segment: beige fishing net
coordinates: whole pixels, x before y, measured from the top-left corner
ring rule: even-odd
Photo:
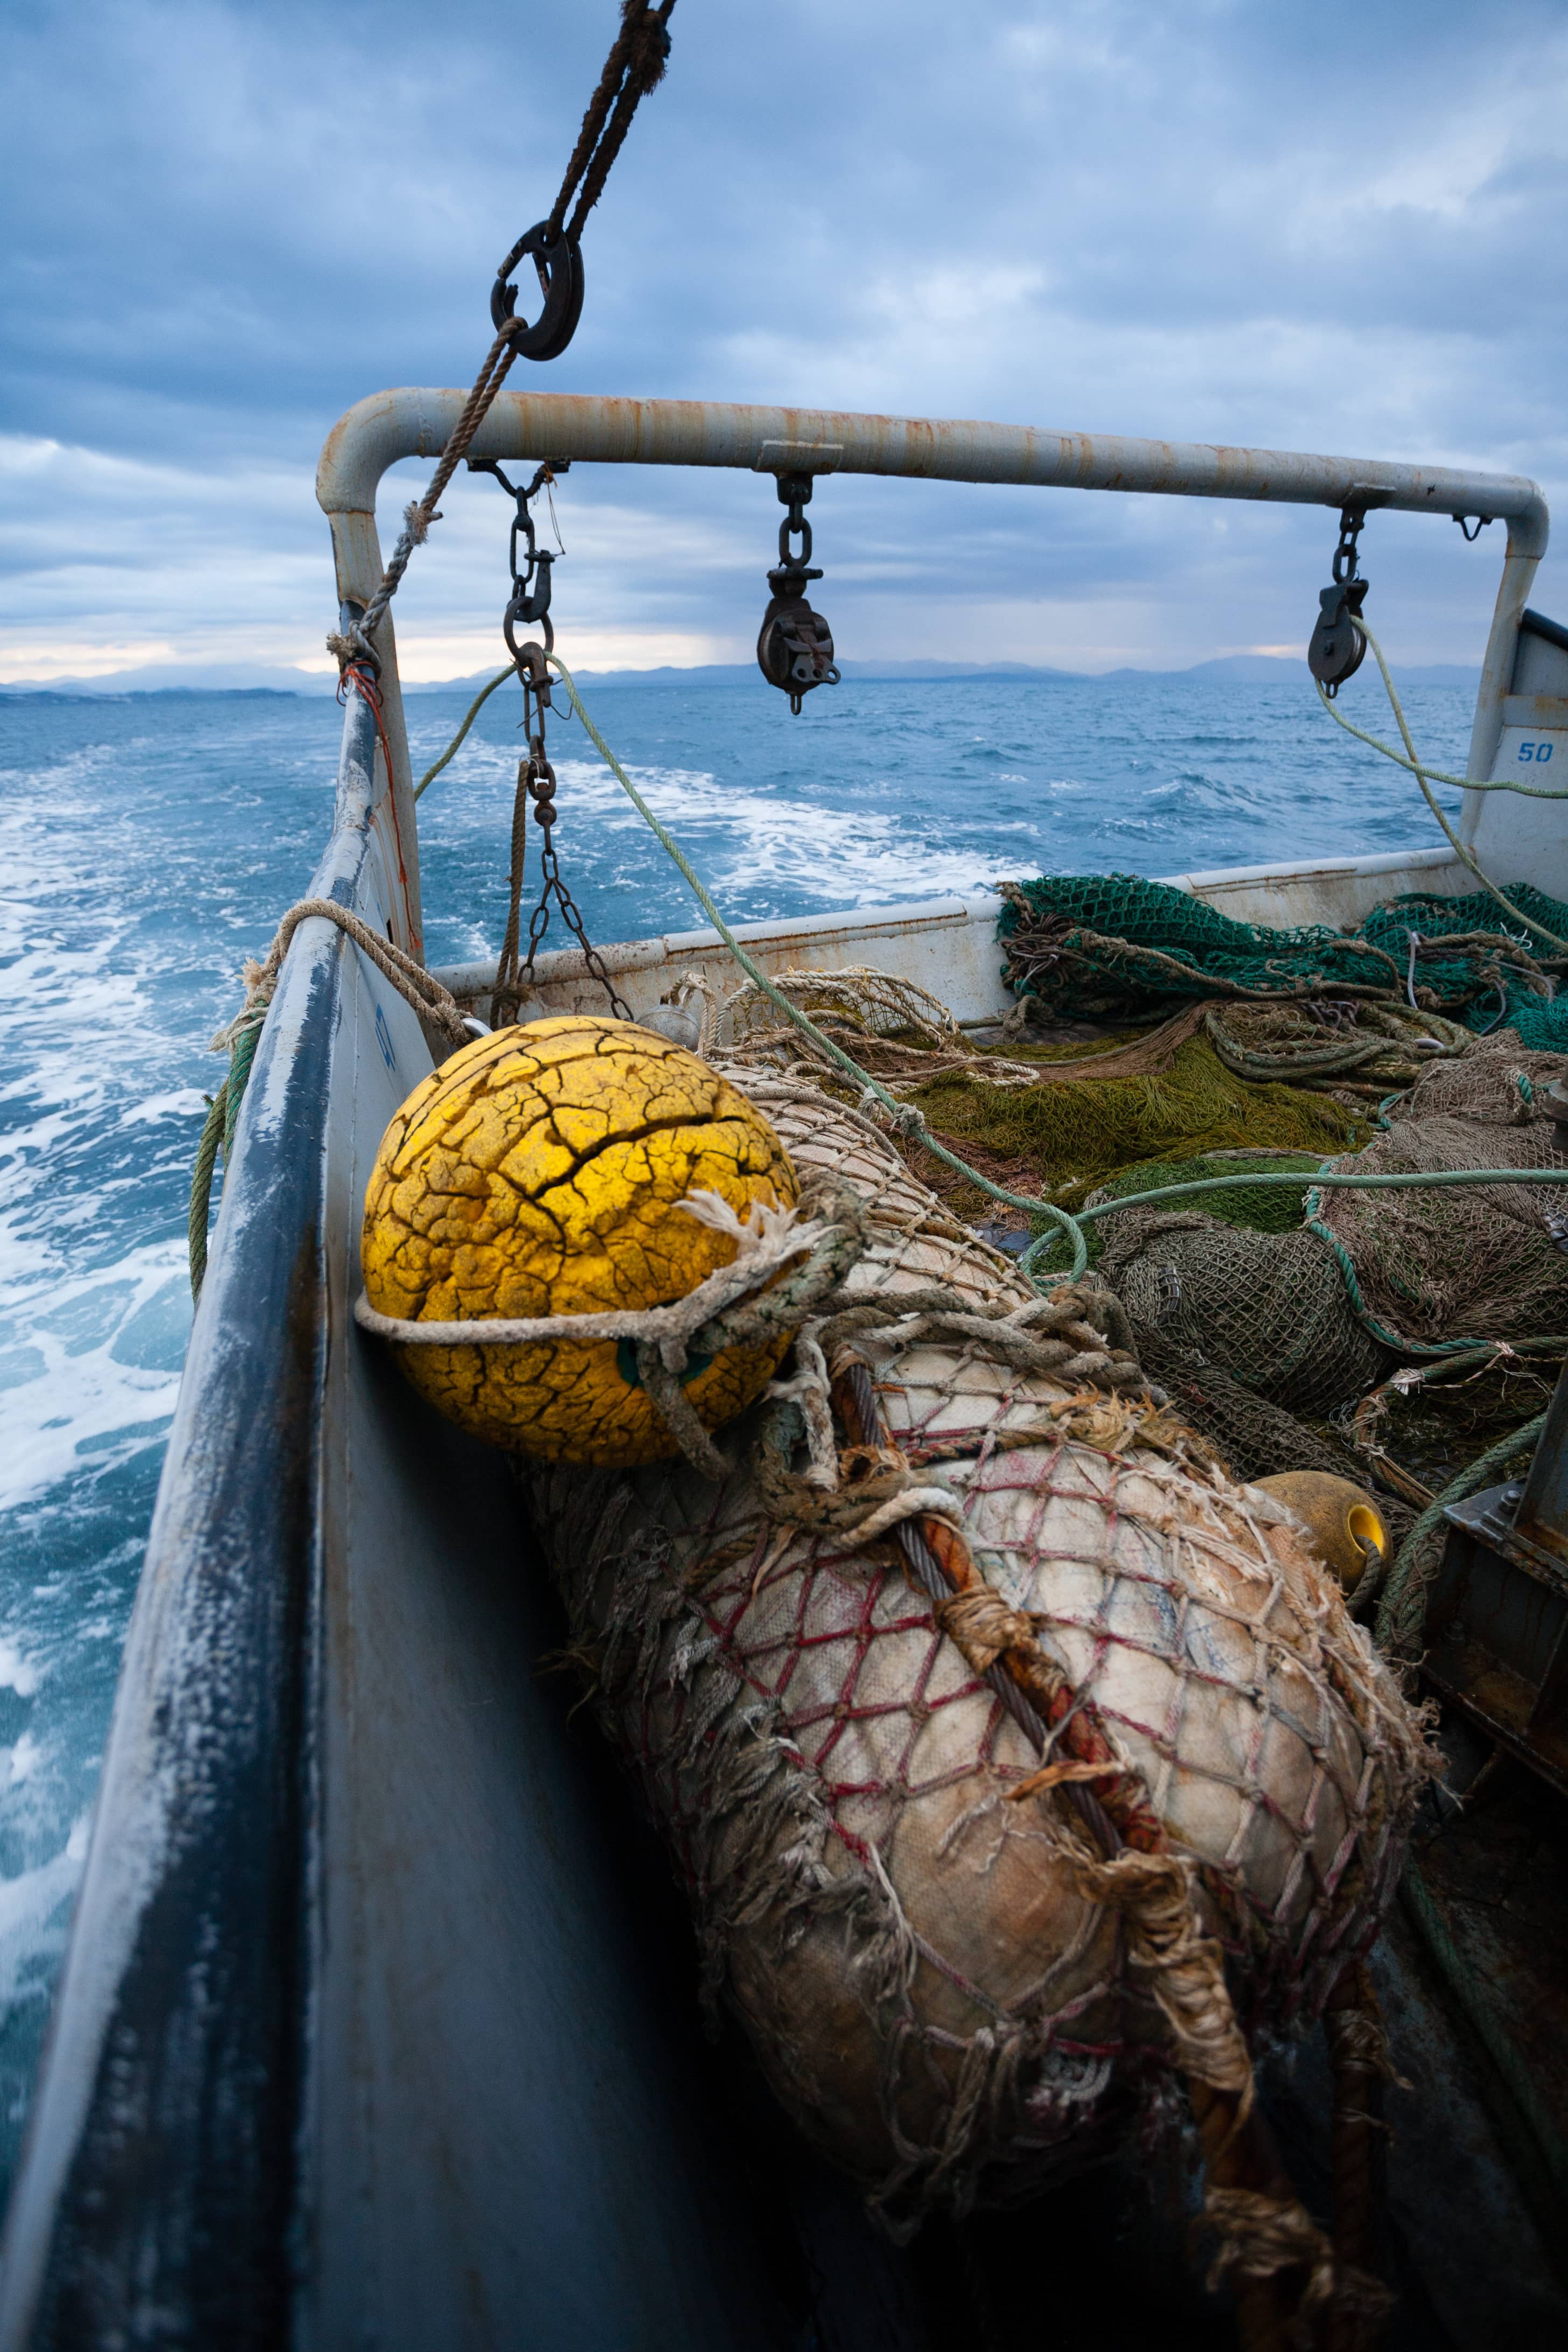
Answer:
[[[848,1284],[887,1316],[855,1337],[896,1448],[847,1448],[840,1481],[899,1462],[918,1480],[921,1525],[964,1587],[933,1604],[894,1538],[782,1525],[747,1469],[712,1483],[684,1464],[610,1475],[529,1468],[531,1505],[604,1727],[628,1763],[694,1904],[708,1990],[736,2011],[782,2101],[897,2228],[1084,2164],[1169,2105],[1181,2079],[1201,2116],[1227,2101],[1219,2159],[1247,2122],[1249,2042],[1301,2029],[1375,1931],[1426,1761],[1420,1726],[1279,1506],[1231,1482],[1084,1320],[1071,1327],[1118,1391],[1016,1366],[1039,1299],[1013,1266],[946,1213],[867,1118],[782,1073],[730,1068],[783,1135],[800,1172],[847,1180],[868,1210],[870,1241]],[[1295,2260],[1317,2261],[1306,2216],[1227,2189],[1226,2230],[1297,2233]],[[900,1301],[938,1281],[972,1304],[975,1327],[900,1310]],[[999,1665],[1026,1681],[1047,1729],[1043,1751],[999,1696]],[[1056,1313],[1115,1318],[1082,1290]]]
[[[1142,1359],[1244,1477],[1309,1465],[1366,1476],[1371,1466],[1321,1427],[1332,1419],[1348,1429],[1350,1410],[1402,1361],[1429,1362],[1471,1340],[1536,1346],[1568,1333],[1568,1259],[1557,1244],[1564,1204],[1556,1187],[1471,1185],[1370,1192],[1307,1187],[1308,1222],[1287,1233],[1261,1232],[1204,1212],[1150,1204],[1104,1218],[1099,1270],[1123,1300]],[[1568,1066],[1564,1056],[1525,1052],[1511,1030],[1473,1043],[1462,1059],[1435,1061],[1387,1110],[1387,1129],[1365,1150],[1327,1165],[1361,1174],[1563,1166],[1545,1089]],[[1245,1181],[1238,1181],[1230,1214],[1246,1219]],[[1267,1195],[1258,1191],[1256,1223],[1268,1222]]]
[[[1568,1205],[1559,1186],[1501,1184],[1369,1192],[1325,1192],[1319,1221],[1348,1254],[1364,1306],[1383,1328],[1423,1348],[1468,1339],[1512,1341],[1568,1332],[1568,1263],[1551,1229]],[[1511,1030],[1478,1043],[1461,1062],[1435,1066],[1390,1110],[1391,1129],[1347,1165],[1367,1174],[1486,1168],[1563,1168],[1545,1090],[1568,1066],[1563,1055],[1524,1052]]]

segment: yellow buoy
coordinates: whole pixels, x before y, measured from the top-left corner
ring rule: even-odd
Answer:
[[[1264,1477],[1251,1482],[1281,1501],[1309,1530],[1314,1550],[1348,1594],[1352,1591],[1373,1561],[1387,1559],[1390,1545],[1389,1531],[1371,1496],[1350,1481],[1330,1473],[1298,1471]]]
[[[574,1015],[499,1030],[461,1049],[411,1094],[384,1136],[367,1192],[362,1248],[367,1298],[378,1312],[411,1320],[519,1318],[647,1308],[675,1302],[735,1256],[735,1240],[678,1207],[693,1191],[713,1191],[743,1218],[752,1202],[794,1205],[798,1191],[794,1170],[773,1129],[742,1095],[695,1055],[653,1032],[616,1020]],[[397,1351],[407,1379],[439,1410],[480,1437],[545,1460],[627,1465],[669,1457],[678,1450],[637,1379],[635,1356],[613,1340],[561,1340],[540,1345],[405,1346]],[[731,1419],[759,1395],[788,1344],[787,1335],[767,1348],[728,1350],[686,1379],[685,1394],[710,1430]]]

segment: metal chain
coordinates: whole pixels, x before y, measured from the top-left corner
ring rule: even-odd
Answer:
[[[536,990],[535,961],[550,925],[552,901],[582,952],[588,973],[602,987],[616,1017],[629,1021],[636,1017],[616,991],[601,956],[590,941],[582,916],[561,874],[553,840],[557,779],[545,748],[544,711],[552,707],[544,647],[532,640],[514,651],[524,696],[524,722],[530,748],[519,769],[512,831],[509,915],[492,995],[499,1012],[515,1023],[521,1001]],[[542,890],[530,919],[526,956],[520,961],[521,908],[528,802],[532,799],[534,822],[541,834]]]
[[[1348,505],[1342,510],[1339,541],[1332,559],[1331,578],[1336,585],[1342,586],[1358,580],[1358,540],[1366,519],[1364,509]]]
[[[813,492],[813,478],[809,473],[784,472],[776,476],[777,495],[787,510],[778,534],[779,563],[766,574],[771,593],[758,636],[757,658],[764,677],[789,695],[792,711],[799,716],[805,694],[820,685],[839,681],[831,631],[825,618],[805,601],[806,583],[824,577],[820,569],[812,565],[813,535],[804,509]],[[798,553],[791,548],[795,538],[801,542]]]
[[[542,489],[550,499],[552,522],[560,538],[552,493],[554,480],[570,469],[570,459],[544,460],[526,486],[513,484],[498,461],[468,458],[469,472],[491,474],[515,501],[508,554],[512,590],[501,624],[509,651],[528,692],[523,647],[519,646],[515,632],[519,626],[542,626],[544,652],[553,650],[553,631],[550,614],[552,586],[552,564],[565,550],[539,549],[530,507]],[[520,568],[519,534],[526,541],[526,551]]]
[[[1370,583],[1359,573],[1358,541],[1369,509],[1366,499],[1358,495],[1342,508],[1339,539],[1331,561],[1332,585],[1320,594],[1320,614],[1308,650],[1309,667],[1330,701],[1359,667],[1366,652],[1367,635],[1360,617]]]

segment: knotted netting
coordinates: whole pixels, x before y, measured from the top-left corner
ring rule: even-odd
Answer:
[[[1568,1258],[1560,1247],[1558,1187],[1510,1183],[1376,1192],[1304,1187],[1306,1221],[1289,1232],[1258,1230],[1300,1196],[1258,1188],[1252,1211],[1240,1171],[1226,1222],[1204,1209],[1151,1204],[1105,1217],[1099,1268],[1125,1303],[1140,1349],[1164,1362],[1173,1349],[1193,1367],[1211,1366],[1291,1412],[1322,1418],[1366,1391],[1396,1362],[1489,1339],[1515,1344],[1568,1332]],[[1568,1057],[1524,1051],[1512,1029],[1476,1041],[1462,1060],[1436,1062],[1388,1109],[1385,1129],[1365,1150],[1325,1164],[1367,1176],[1495,1168],[1563,1168],[1546,1088],[1568,1069]]]
[[[1305,2027],[1340,1972],[1373,1937],[1426,1765],[1421,1727],[1279,1506],[1232,1482],[1154,1398],[1018,1370],[980,1335],[954,1342],[925,1316],[901,1317],[898,1299],[941,1281],[981,1311],[1037,1312],[1039,1300],[1012,1265],[947,1213],[866,1118],[784,1075],[733,1068],[809,1179],[820,1170],[855,1187],[871,1234],[848,1287],[887,1306],[887,1319],[858,1334],[898,1458],[934,1489],[972,1581],[945,1603],[912,1585],[894,1544],[780,1524],[745,1468],[714,1483],[684,1464],[597,1476],[530,1469],[533,1509],[604,1727],[627,1761],[693,1901],[708,1990],[737,2012],[777,2094],[818,2146],[858,2178],[894,2228],[1086,2163],[1169,2103],[1173,2077],[1249,2101],[1248,2044]],[[1042,1753],[984,1677],[1001,1657],[1027,1663],[1049,1730]],[[1085,1819],[1113,1822],[1108,1848],[1086,1843]]]
[[[1530,1047],[1568,1048],[1568,1007],[1557,1004],[1554,980],[1565,966],[1551,938],[1568,929],[1568,908],[1526,883],[1513,885],[1507,895],[1519,918],[1511,924],[1490,895],[1407,894],[1380,905],[1351,933],[1319,926],[1278,929],[1238,922],[1182,888],[1132,876],[1044,877],[1001,885],[1005,974],[1014,990],[1058,1020],[1148,1014],[1196,997],[1266,1002],[1290,999],[1385,1000],[1450,1015],[1479,1032],[1506,1017]]]
[[[1568,1332],[1568,1260],[1559,1244],[1563,1202],[1560,1186],[1507,1183],[1373,1192],[1325,1192],[1311,1221],[1344,1254],[1367,1323],[1412,1353],[1488,1339],[1513,1342]],[[1505,1030],[1478,1043],[1460,1063],[1436,1066],[1389,1109],[1389,1129],[1348,1165],[1365,1174],[1488,1168],[1564,1168],[1546,1089],[1568,1072],[1568,1056],[1522,1049],[1516,1031]]]

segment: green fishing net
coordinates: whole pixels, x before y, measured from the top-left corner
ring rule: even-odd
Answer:
[[[1568,1001],[1556,1002],[1554,974],[1568,967],[1541,929],[1568,937],[1568,907],[1521,883],[1506,894],[1519,913],[1514,924],[1485,892],[1458,898],[1413,893],[1378,906],[1352,934],[1316,926],[1276,929],[1236,921],[1184,890],[1135,876],[1045,877],[1001,886],[1005,903],[998,933],[1006,950],[1005,975],[1017,995],[1035,998],[1041,1012],[1058,1021],[1161,1013],[1179,1002],[1211,996],[1405,999],[1462,1019],[1478,1033],[1509,1021],[1526,1046],[1568,1051]]]
[[[1004,1088],[968,1070],[940,1076],[909,1093],[931,1128],[961,1151],[976,1145],[989,1157],[1020,1164],[1069,1210],[1120,1171],[1152,1162],[1172,1167],[1219,1150],[1290,1149],[1321,1159],[1363,1145],[1373,1130],[1369,1116],[1328,1096],[1279,1083],[1258,1084],[1237,1076],[1222,1063],[1207,1037],[1200,1034],[1176,1049],[1169,1070],[1145,1075]]]

